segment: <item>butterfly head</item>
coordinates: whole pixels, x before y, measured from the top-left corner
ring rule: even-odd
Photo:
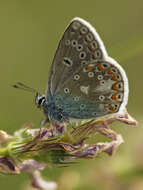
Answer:
[[[46,101],[45,95],[40,95],[42,94],[37,93],[35,97],[35,103],[38,109],[39,108],[43,108],[44,105]]]

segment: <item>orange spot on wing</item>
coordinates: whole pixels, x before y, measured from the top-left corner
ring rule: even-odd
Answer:
[[[112,99],[116,101],[118,101],[117,94],[118,93],[116,93],[112,95]]]
[[[94,51],[95,48],[94,47],[92,44],[88,44],[88,48],[92,51]]]
[[[104,67],[100,64],[97,66],[99,70],[103,71],[104,69]]]
[[[113,74],[113,73],[112,69],[110,69],[106,72],[109,74]]]
[[[92,67],[88,65],[86,65],[85,68],[85,70],[89,71],[90,69],[91,71]]]
[[[96,53],[94,53],[93,56],[94,59],[97,59]]]
[[[115,111],[115,107],[111,104],[109,104],[109,109],[112,113],[113,112]]]
[[[117,83],[116,83],[112,85],[112,89],[114,90],[118,90],[118,88]]]
[[[114,75],[113,74],[111,80],[118,81],[117,77]]]

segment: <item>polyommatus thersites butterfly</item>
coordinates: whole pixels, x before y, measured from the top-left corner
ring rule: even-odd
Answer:
[[[42,109],[46,117],[46,121],[51,120],[59,123],[68,121],[71,119],[88,119],[95,118],[104,117],[110,114],[119,113],[123,112],[127,103],[128,99],[128,80],[126,74],[124,70],[115,60],[108,56],[105,48],[103,43],[95,29],[87,22],[80,18],[74,18],[69,25],[63,35],[61,39],[55,54],[50,73],[48,82],[48,86],[46,91],[46,95],[37,94],[35,101],[37,106]]]

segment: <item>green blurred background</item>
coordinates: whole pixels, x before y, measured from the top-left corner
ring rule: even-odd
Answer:
[[[30,86],[44,92],[48,76],[48,71],[50,66],[56,49],[61,36],[70,20],[76,16],[84,18],[92,24],[97,30],[103,40],[108,52],[110,56],[114,57],[125,69],[129,79],[130,91],[129,101],[127,106],[129,113],[137,119],[139,123],[137,127],[132,127],[124,125],[120,123],[114,124],[113,129],[123,136],[125,143],[121,145],[116,153],[111,158],[103,154],[95,160],[86,160],[68,168],[59,169],[55,168],[51,168],[44,171],[45,178],[52,180],[56,180],[59,185],[59,190],[113,190],[143,190],[143,131],[142,127],[143,93],[143,89],[142,85],[143,79],[143,10],[143,1],[139,0],[134,1],[128,0],[122,0],[118,1],[112,0],[87,0],[89,1],[78,0],[74,1],[62,0],[57,1],[55,0],[20,0],[14,1],[0,0],[0,88],[0,129],[4,130],[11,134],[24,123],[33,122],[37,127],[43,118],[42,113],[35,107],[33,94],[27,92],[15,90],[10,86],[19,80]],[[28,189],[28,178],[25,174],[16,176],[0,176],[0,189],[10,190],[9,189],[21,190]],[[105,140],[99,135],[94,142]]]

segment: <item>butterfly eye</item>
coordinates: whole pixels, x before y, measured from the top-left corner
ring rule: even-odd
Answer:
[[[43,104],[44,104],[46,99],[45,100],[45,96],[41,95],[43,96],[36,96],[35,101],[36,104],[39,109]]]
[[[42,97],[41,100],[40,98],[38,103],[40,106],[45,99],[45,97]]]

